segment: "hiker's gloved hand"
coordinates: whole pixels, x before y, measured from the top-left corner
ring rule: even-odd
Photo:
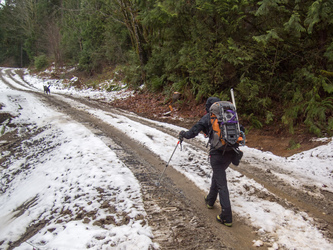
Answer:
[[[234,152],[234,153],[231,159],[233,164],[233,165],[238,166],[243,156],[243,152],[241,150],[237,149]]]
[[[186,133],[185,131],[182,131],[180,132],[178,137],[180,141],[183,141],[184,138]]]

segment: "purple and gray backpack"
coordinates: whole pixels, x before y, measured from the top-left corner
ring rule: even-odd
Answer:
[[[211,105],[209,112],[210,116],[210,120],[212,127],[211,133],[214,133],[210,137],[210,141],[211,147],[215,149],[219,149],[225,146],[237,147],[240,141],[243,141],[242,135],[239,129],[236,111],[235,107],[232,102],[224,101],[218,101]]]

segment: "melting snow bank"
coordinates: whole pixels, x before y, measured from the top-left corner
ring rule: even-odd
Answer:
[[[135,249],[152,246],[150,229],[146,224],[141,195],[136,187],[137,182],[130,171],[118,160],[112,151],[80,125],[68,121],[66,117],[43,108],[41,104],[20,92],[10,91],[7,99],[0,84],[1,101],[6,103],[5,109],[20,116],[12,121],[30,124],[27,129],[32,133],[41,127],[45,130],[21,145],[27,150],[26,156],[12,162],[9,169],[2,171],[2,181],[8,177],[5,193],[0,196],[0,242],[4,237],[6,245],[10,240],[15,241],[23,231],[40,217],[47,225],[31,239],[32,243],[39,244],[56,249],[84,248],[89,246],[93,249],[102,249],[108,243],[131,249],[136,240]],[[257,228],[258,238],[254,242],[254,246],[260,246],[263,239],[270,242],[273,249],[281,247],[289,249],[333,249],[333,245],[326,240],[313,224],[313,219],[305,213],[288,209],[274,202],[276,196],[261,185],[233,170],[228,168],[229,188],[234,212],[246,219]],[[245,147],[244,160],[259,167],[266,168],[299,187],[308,183],[322,185],[328,190],[333,191],[332,176],[333,172],[332,157],[332,141],[328,144],[287,158],[278,157],[272,154]],[[113,126],[118,127],[120,123],[126,134],[147,147],[167,162],[177,142],[176,138],[122,116],[93,109],[74,101],[62,98],[73,106],[87,111]],[[206,153],[184,142],[182,151],[177,150],[170,164],[190,179],[205,192],[209,190],[211,170]],[[42,91],[42,80],[29,76],[25,76],[29,84],[24,83],[15,75],[15,79],[28,87],[35,86]],[[157,124],[179,132],[183,128],[164,123]],[[59,92],[68,93],[75,90],[62,88],[59,82]],[[36,113],[32,115],[25,111],[29,109]],[[106,224],[105,228],[99,227],[99,222]],[[17,82],[7,79],[12,84],[17,86]],[[13,178],[14,172],[19,176],[17,180]],[[24,102],[23,110],[17,105]],[[89,97],[89,89],[83,94]],[[91,145],[98,149],[93,151]],[[79,90],[75,95],[81,95]],[[129,187],[127,183],[134,183]],[[113,98],[109,96],[104,99]],[[198,138],[203,141],[203,137]]]
[[[269,152],[262,152],[256,149],[245,147],[243,151],[245,152],[245,161],[256,166],[264,169],[268,169],[273,173],[296,188],[303,188],[308,185],[315,186],[323,190],[333,192],[333,141],[331,137],[326,145],[319,146],[313,149],[296,154],[286,158],[277,156]],[[313,195],[317,195],[314,192]]]
[[[252,225],[258,228],[258,235],[264,238],[271,243],[273,248],[280,247],[284,247],[288,249],[306,249],[315,247],[315,249],[329,249],[333,247],[323,236],[313,224],[313,219],[303,212],[293,211],[282,206],[273,201],[266,200],[265,197],[276,197],[261,185],[254,181],[229,168],[228,170],[229,188],[233,204],[233,210],[240,216],[245,218],[250,221]],[[104,121],[117,128],[121,124],[123,132],[143,145],[147,147],[153,152],[161,157],[162,160],[168,161],[170,155],[165,152],[172,152],[175,146],[177,141],[174,137],[123,116],[92,109],[74,101],[70,101],[71,105],[87,111]],[[197,149],[183,141],[183,151],[177,151],[170,164],[176,169],[192,181],[205,192],[209,192],[211,173],[211,169],[207,157],[207,153]],[[184,128],[164,124],[165,127],[171,127],[179,131]],[[262,152],[257,152],[260,159]],[[255,246],[260,241],[255,241]]]
[[[104,143],[83,126],[70,120],[65,115],[52,111],[30,95],[0,87],[0,99],[4,105],[3,109],[21,115],[13,119],[11,123],[21,127],[21,135],[28,133],[33,136],[22,143],[19,150],[11,158],[7,168],[1,171],[0,218],[0,236],[1,248],[5,249],[25,235],[28,241],[20,245],[15,249],[31,249],[32,245],[40,249],[103,249],[114,247],[121,249],[149,249],[157,247],[152,241],[152,231],[148,225],[138,182],[132,173]],[[34,236],[29,239],[29,234]]]
[[[127,98],[132,95],[135,91],[128,91],[125,84],[116,88],[122,89],[118,91],[114,91],[98,90],[90,88],[82,89],[78,89],[74,87],[76,81],[79,79],[75,76],[67,83],[62,79],[57,80],[53,79],[45,79],[34,76],[29,74],[28,70],[25,71],[24,79],[27,83],[31,84],[36,88],[42,90],[44,85],[51,85],[50,90],[51,88],[51,94],[53,93],[70,95],[78,97],[87,97],[96,100],[102,100],[108,102],[114,101],[116,99],[123,99]],[[15,75],[15,78],[19,80],[19,76]],[[104,83],[108,85],[112,84],[112,80],[111,83]]]

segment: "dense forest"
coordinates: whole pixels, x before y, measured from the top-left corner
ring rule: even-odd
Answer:
[[[167,96],[176,91],[183,93],[184,100],[195,100],[199,103],[209,96],[214,95],[228,100],[230,87],[237,91],[237,106],[244,120],[256,127],[261,127],[274,123],[288,128],[292,134],[301,126],[317,136],[333,135],[333,0],[263,0],[259,1],[249,0],[7,0],[2,2],[0,9],[0,64],[18,67],[25,67],[33,65],[38,69],[42,69],[51,61],[58,65],[77,65],[78,69],[91,75],[101,73],[105,67],[120,66],[125,76],[124,81],[134,88],[144,84],[149,91],[162,92]]]

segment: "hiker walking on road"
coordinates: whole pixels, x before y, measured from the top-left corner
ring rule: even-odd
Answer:
[[[208,208],[212,209],[217,198],[218,194],[222,210],[221,214],[217,215],[217,220],[224,225],[231,227],[232,225],[232,214],[231,205],[229,197],[229,193],[227,184],[226,171],[230,164],[232,163],[237,166],[243,154],[240,150],[226,146],[222,149],[215,149],[211,147],[209,154],[210,162],[213,172],[209,194],[205,198],[205,202]],[[201,131],[209,136],[209,142],[211,142],[212,136],[212,128],[209,111],[210,107],[216,102],[220,101],[220,99],[216,97],[208,97],[206,104],[206,109],[207,113],[188,131],[181,131],[179,134],[179,138],[181,142],[184,138],[189,139],[196,137]],[[241,129],[243,132],[244,130],[242,127]]]

